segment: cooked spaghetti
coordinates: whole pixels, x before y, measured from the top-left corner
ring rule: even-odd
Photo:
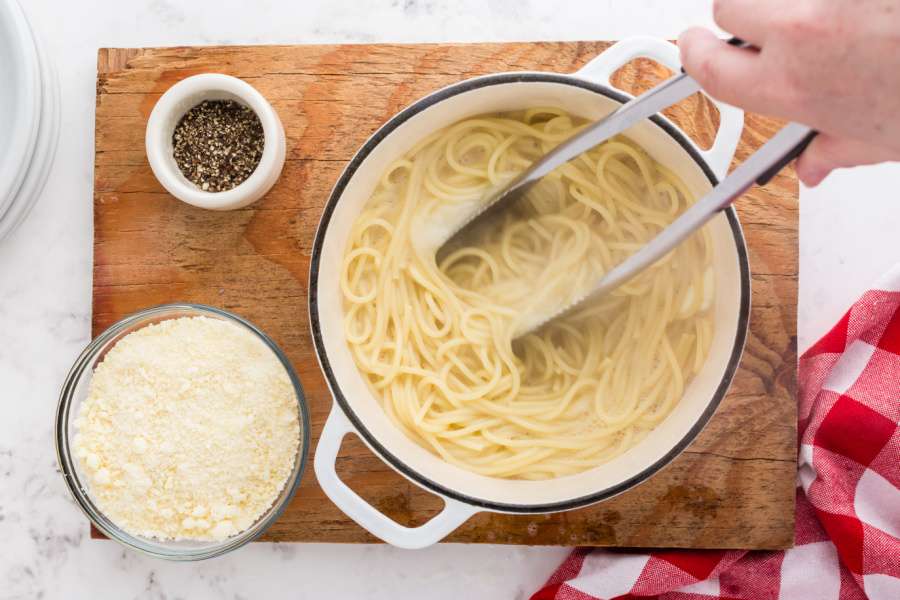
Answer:
[[[520,338],[534,318],[565,304],[669,224],[693,201],[683,182],[624,136],[607,141],[550,174],[520,203],[527,209],[506,216],[504,224],[469,240],[437,264],[434,252],[446,235],[500,187],[586,123],[559,110],[544,108],[464,120],[424,138],[386,171],[351,231],[340,278],[344,305],[346,338],[358,366],[391,420],[411,438],[450,463],[490,477],[543,479],[573,474],[599,465],[631,448],[668,415],[706,359],[712,335],[711,307],[714,289],[708,232],[702,230],[639,276],[593,303]]]

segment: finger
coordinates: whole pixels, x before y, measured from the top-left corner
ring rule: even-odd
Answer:
[[[682,63],[686,72],[694,78],[708,94],[722,101],[753,111],[771,114],[781,111],[773,111],[772,100],[769,96],[771,71],[766,69],[758,52],[752,49],[744,49],[731,46],[706,29],[692,28],[685,31],[680,37],[678,43],[680,50]]]
[[[807,187],[813,187],[819,184],[833,169],[878,163],[899,158],[896,151],[875,146],[868,142],[836,137],[825,134],[819,134],[799,157],[796,167],[799,178]]]
[[[766,32],[769,28],[767,23],[768,17],[772,12],[763,5],[769,3],[765,0],[715,0],[713,4],[713,19],[718,26],[729,33],[757,46],[762,46],[766,36]]]

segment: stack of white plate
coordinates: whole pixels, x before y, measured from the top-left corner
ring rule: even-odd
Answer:
[[[15,0],[0,0],[0,240],[6,237],[25,219],[42,191],[55,155],[60,126],[58,80],[54,70],[20,7]]]

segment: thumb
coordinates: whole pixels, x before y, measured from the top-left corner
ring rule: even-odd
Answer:
[[[802,182],[809,187],[815,187],[834,169],[877,163],[898,158],[897,153],[887,149],[875,146],[868,142],[836,137],[826,134],[819,134],[801,155],[796,164],[797,173]]]

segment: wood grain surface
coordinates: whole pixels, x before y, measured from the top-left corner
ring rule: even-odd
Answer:
[[[200,302],[233,311],[259,325],[287,352],[303,382],[312,417],[311,453],[332,402],[312,350],[307,313],[308,268],[314,232],[323,206],[338,175],[365,139],[403,106],[437,88],[478,74],[514,70],[574,71],[609,45],[605,42],[444,45],[382,45],[136,49],[100,49],[98,61],[94,225],[93,330],[95,334],[127,314],[153,305],[176,301]],[[699,438],[667,468],[629,492],[592,507],[554,515],[477,514],[446,541],[520,544],[719,548],[784,548],[793,544],[796,437],[795,425],[798,184],[794,172],[788,169],[764,188],[752,190],[736,204],[749,246],[753,288],[750,332],[742,362],[729,394]],[[156,101],[175,81],[203,72],[222,72],[246,79],[271,101],[284,123],[289,151],[283,175],[268,196],[247,209],[220,213],[193,208],[169,196],[151,174],[144,151],[144,126]],[[441,508],[441,500],[401,478],[352,437],[343,447],[338,469],[349,485],[387,514],[403,524],[422,524]],[[371,542],[378,541],[343,515],[319,490],[310,462],[294,501],[263,539],[288,541]],[[669,110],[668,114],[703,146],[712,141],[719,114],[698,95]],[[648,88],[667,73],[661,66],[646,60],[633,62],[615,74],[614,83],[632,93]],[[781,125],[776,121],[749,114],[737,159],[746,157]]]

